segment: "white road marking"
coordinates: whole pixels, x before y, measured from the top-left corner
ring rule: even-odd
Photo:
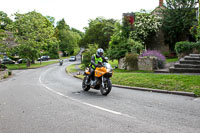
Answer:
[[[41,77],[42,79],[42,73],[39,78],[39,81],[42,86],[48,90],[56,94],[69,99],[73,101],[77,102],[81,104],[83,104],[94,108],[104,111],[117,115],[124,116],[130,118],[135,119],[137,118],[126,114],[120,113],[122,112],[115,111],[108,109],[95,105],[85,102],[83,102],[77,99],[75,99],[65,95],[64,94],[54,90],[49,87],[43,83],[42,82]],[[43,73],[43,74],[50,70],[49,68],[47,71]]]
[[[195,98],[194,101],[200,101],[200,98]]]
[[[18,73],[15,75],[19,75],[25,72],[26,71],[23,71]]]

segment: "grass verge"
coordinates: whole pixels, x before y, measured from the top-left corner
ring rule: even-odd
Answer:
[[[72,73],[77,72],[79,71],[75,68],[75,64],[71,64],[73,65],[70,65],[66,68],[67,72]]]
[[[170,75],[164,74],[145,73],[121,73],[115,72],[113,77],[112,78],[112,83],[115,84],[129,86],[136,87],[140,87],[157,89],[173,91],[194,92],[196,96],[200,96],[200,76],[196,75],[182,75],[168,74]]]
[[[186,75],[166,74],[156,74],[151,72],[145,71],[129,71],[125,70],[115,69],[114,72],[114,74],[112,78],[112,82],[113,84],[129,86],[134,87],[139,87],[156,89],[172,91],[192,92],[197,96],[200,96],[200,75]],[[75,65],[71,65],[67,68],[68,70],[68,72],[77,72]],[[83,79],[83,75],[79,75],[78,77]]]
[[[27,67],[25,63],[21,64],[11,64],[5,65],[9,68],[7,69],[14,70],[19,69],[23,69],[38,68],[44,66],[50,65],[51,64],[58,63],[58,61],[49,61],[47,62],[42,62],[42,64],[38,63],[33,64],[32,63],[30,67]]]

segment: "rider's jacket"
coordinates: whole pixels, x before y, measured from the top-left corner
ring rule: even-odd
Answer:
[[[105,61],[106,62],[105,58],[103,57],[97,57],[97,55],[95,53],[92,57],[91,61],[91,65],[90,66],[95,69],[95,64],[98,64],[98,62],[102,62]]]

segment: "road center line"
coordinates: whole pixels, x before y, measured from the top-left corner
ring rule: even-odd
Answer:
[[[130,116],[126,114],[124,114],[120,112],[115,111],[108,109],[98,106],[85,102],[83,102],[77,99],[75,99],[65,95],[64,94],[54,90],[49,87],[43,83],[42,82],[41,78],[42,78],[42,73],[39,78],[39,81],[42,86],[48,90],[60,96],[67,98],[71,100],[79,103],[82,104],[92,107],[97,109],[111,113],[117,115],[119,115],[134,119],[136,119],[136,117]],[[51,69],[48,69],[47,71],[43,73],[44,74]]]

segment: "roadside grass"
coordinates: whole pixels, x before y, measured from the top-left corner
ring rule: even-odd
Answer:
[[[113,84],[122,85],[134,87],[139,87],[156,89],[172,91],[178,91],[189,92],[193,92],[196,96],[200,96],[200,75],[192,75],[172,74],[160,74],[154,73],[151,71],[129,71],[125,70],[115,69],[114,72],[112,79],[112,82]],[[71,65],[67,68],[68,70],[68,72],[78,72],[75,67],[75,65]],[[85,77],[82,75],[77,75],[77,77],[81,78]]]
[[[200,96],[200,92],[199,94],[200,88],[200,76],[196,75],[182,75],[168,74],[164,74],[146,73],[120,73],[116,72],[112,78],[112,83],[115,84],[123,85],[127,86],[138,87],[150,88],[157,89],[173,91],[179,91],[190,92],[194,92],[196,96]]]
[[[70,65],[66,68],[67,72],[72,73],[77,72],[79,71],[75,68],[75,64],[71,64],[73,65]]]
[[[58,61],[49,61],[47,62],[42,62],[42,64],[39,63],[41,62],[34,63],[36,64],[31,64],[30,68],[29,66],[28,68],[25,63],[21,64],[8,64],[6,65],[8,69],[12,70],[23,69],[37,68],[45,66],[56,63],[58,63]]]

